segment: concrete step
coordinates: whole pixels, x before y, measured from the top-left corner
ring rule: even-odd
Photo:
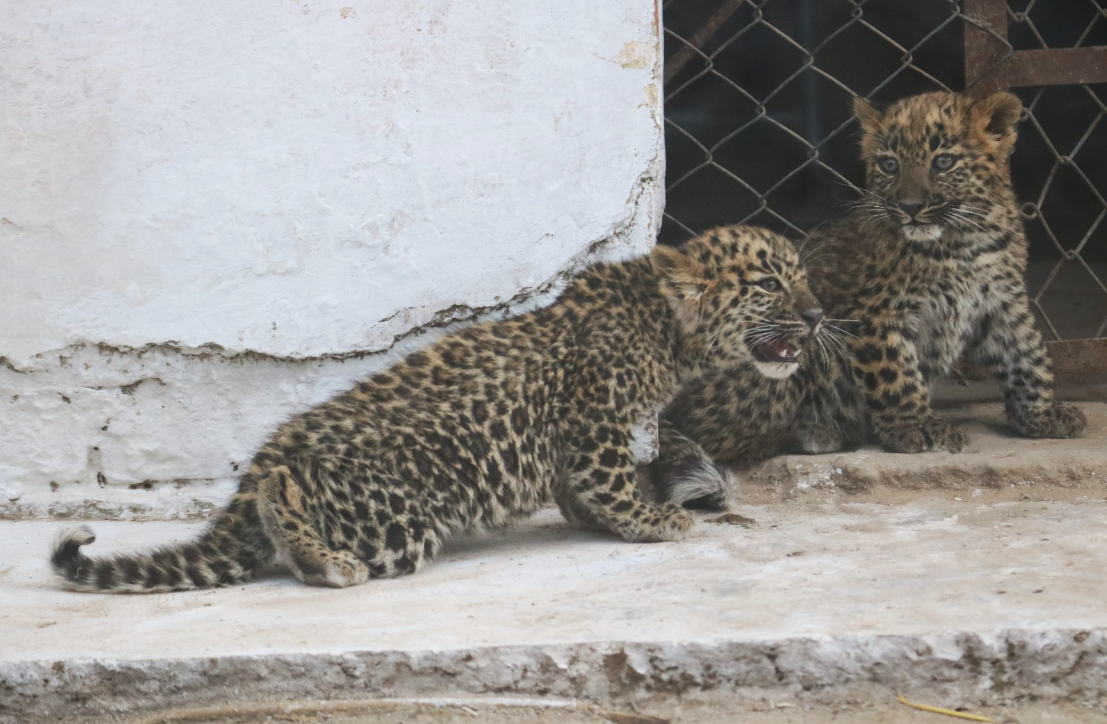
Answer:
[[[61,591],[45,563],[48,542],[63,525],[55,521],[0,522],[0,721],[14,722],[274,699],[505,695],[627,702],[643,698],[719,694],[735,702],[794,701],[808,706],[849,697],[889,701],[896,692],[945,706],[985,706],[1028,697],[1064,702],[1098,702],[1107,695],[1107,504],[1100,488],[1083,500],[980,503],[972,497],[921,497],[904,504],[805,501],[741,506],[738,513],[754,522],[736,526],[705,515],[683,543],[638,545],[570,528],[553,509],[541,512],[515,529],[454,543],[426,572],[344,590],[309,589],[276,570],[254,584],[218,590],[160,595],[90,595]],[[133,550],[190,537],[199,527],[193,522],[101,522],[90,554]]]
[[[1006,421],[1002,403],[986,400],[994,396],[990,386],[977,385],[967,389],[946,385],[938,401],[938,414],[963,428],[969,434],[969,444],[961,453],[932,452],[908,455],[886,453],[871,445],[855,451],[823,455],[794,455],[777,457],[741,474],[741,500],[751,503],[769,503],[799,498],[816,501],[853,500],[865,502],[899,503],[925,495],[975,499],[977,503],[1031,500],[1079,500],[1107,495],[1107,402],[1075,402],[1087,414],[1088,426],[1083,436],[1069,440],[1032,440],[1018,436]]]

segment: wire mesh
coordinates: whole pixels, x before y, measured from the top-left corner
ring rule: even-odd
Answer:
[[[1031,275],[1031,296],[1046,333],[1058,339],[1071,335],[1070,328],[1076,326],[1083,336],[1103,337],[1107,331],[1107,255],[1107,228],[1102,223],[1107,215],[1107,177],[1102,160],[1107,149],[1107,124],[1102,123],[1106,114],[1103,86],[1080,85],[1060,88],[1048,87],[1019,91],[1026,105],[1021,130],[1023,150],[1034,156],[1021,158],[1013,170],[1042,180],[1026,191],[1031,191],[1020,209],[1029,229],[1048,242],[1056,261],[1035,265]],[[1070,3],[1065,24],[1053,26],[1040,22],[1045,4],[1031,0],[1020,3],[1008,3],[1009,35],[1015,48],[1085,47],[1107,41],[1107,11],[1096,2]],[[1073,325],[1073,317],[1057,313],[1054,308],[1069,306],[1085,311],[1083,324]]]
[[[1002,36],[972,17],[957,0],[667,0],[663,5],[666,43],[665,98],[668,200],[660,240],[673,244],[712,226],[725,223],[758,223],[797,238],[844,210],[844,205],[858,196],[864,172],[857,158],[857,125],[851,115],[851,99],[859,95],[881,103],[928,90],[964,90],[966,28],[998,50],[986,61],[985,70],[1006,62],[1017,49],[1107,45],[1107,12],[1097,0],[1012,0],[1008,10],[1009,32]],[[1107,153],[1107,130],[1104,85],[1016,89],[1026,107],[1012,171],[1031,243],[1030,294],[1046,338],[1066,339],[1107,336],[1107,164],[1092,162]]]

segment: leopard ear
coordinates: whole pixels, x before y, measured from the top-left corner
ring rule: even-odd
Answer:
[[[973,127],[989,135],[1001,150],[1008,150],[1014,146],[1017,134],[1016,127],[1021,114],[1022,104],[1018,97],[1008,92],[999,92],[988,96],[974,103],[970,111]]]
[[[700,298],[708,289],[709,283],[704,266],[696,259],[685,251],[684,247],[676,248],[670,246],[658,245],[652,249],[650,256],[653,267],[658,276],[663,291],[677,299],[693,301]]]
[[[859,120],[863,130],[866,134],[873,135],[878,135],[882,130],[882,113],[864,98],[857,96],[853,102],[853,108],[854,114]]]

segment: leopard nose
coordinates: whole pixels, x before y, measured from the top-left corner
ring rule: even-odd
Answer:
[[[824,318],[824,314],[822,309],[815,306],[814,308],[810,308],[799,313],[800,318],[806,323],[811,330],[814,330]]]
[[[897,204],[900,210],[906,213],[911,219],[915,218],[924,205],[923,203],[899,202]]]

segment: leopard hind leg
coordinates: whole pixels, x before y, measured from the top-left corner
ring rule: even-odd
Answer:
[[[349,550],[336,550],[330,547],[312,523],[310,512],[306,508],[303,487],[287,466],[273,468],[260,482],[258,488],[258,509],[264,530],[278,552],[279,557],[290,567],[295,576],[305,584],[316,586],[345,587],[366,582],[370,576],[369,566]]]

